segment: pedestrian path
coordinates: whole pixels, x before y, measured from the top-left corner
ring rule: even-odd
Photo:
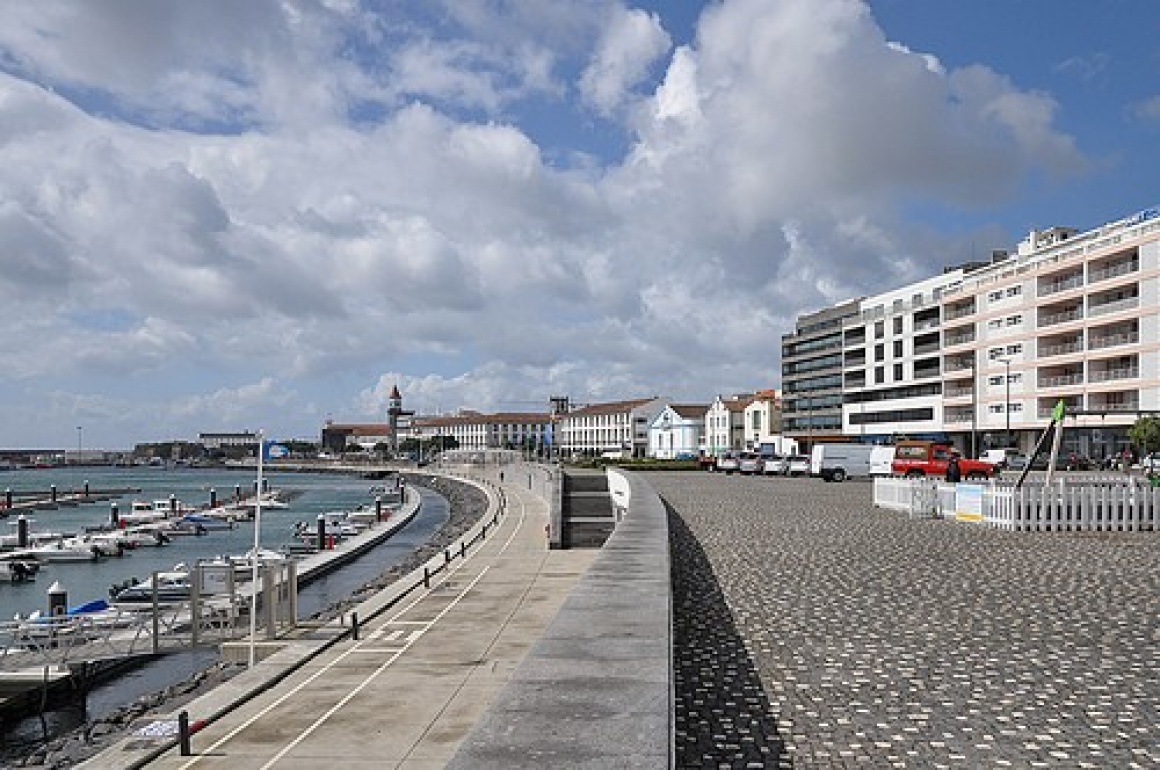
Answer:
[[[359,628],[358,639],[344,639],[261,694],[198,730],[191,738],[191,755],[181,756],[176,747],[147,765],[152,768],[316,768],[334,765],[346,768],[443,768],[497,691],[501,688],[591,564],[593,551],[549,551],[544,533],[548,518],[547,502],[514,483],[502,485],[507,510],[481,543],[432,579],[428,588],[418,591]],[[248,672],[185,707],[193,725],[234,698]],[[85,767],[126,767],[149,745],[140,734],[93,758]],[[290,658],[285,650],[260,665],[275,665]],[[154,720],[158,724],[171,723],[176,714]]]

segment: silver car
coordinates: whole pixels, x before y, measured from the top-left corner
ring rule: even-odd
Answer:
[[[772,455],[764,459],[763,468],[764,475],[786,475],[788,471],[788,460],[785,456],[779,455]]]

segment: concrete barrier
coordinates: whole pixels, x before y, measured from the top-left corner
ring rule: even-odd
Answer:
[[[586,574],[460,748],[449,767],[461,769],[570,766],[574,767],[669,768],[673,757],[673,731],[671,587],[667,511],[652,487],[634,474],[609,469],[609,486],[619,491],[617,503],[625,505],[623,517]]]

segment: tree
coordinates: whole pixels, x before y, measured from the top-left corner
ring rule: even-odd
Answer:
[[[1160,451],[1160,416],[1143,416],[1138,419],[1134,425],[1129,428],[1128,436],[1131,441],[1143,454]]]

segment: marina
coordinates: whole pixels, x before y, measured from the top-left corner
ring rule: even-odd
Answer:
[[[122,558],[113,557],[83,564],[43,565],[35,582],[0,587],[7,617],[46,611],[49,588],[58,581],[70,587],[69,607],[98,600],[99,587],[148,576],[155,571],[172,573],[175,563],[231,558],[253,548],[253,522],[244,519],[234,528],[194,537],[175,538],[171,544],[161,548],[138,548]],[[422,514],[386,542],[366,550],[353,562],[317,572],[309,584],[299,588],[298,617],[307,617],[345,597],[420,546],[447,518],[446,500],[422,488]],[[363,479],[343,474],[271,474],[270,488],[292,491],[292,505],[262,510],[263,549],[286,544],[303,521],[315,521],[321,513],[333,518],[339,510],[373,509],[372,492],[381,491]],[[172,659],[201,661],[202,666],[218,657],[213,648],[167,655],[90,691],[84,715],[64,711],[47,715],[55,730],[66,729],[78,719],[99,715],[102,710],[122,704],[137,692],[146,692],[170,682],[176,671],[184,670],[184,663],[173,666],[165,661]],[[144,497],[173,498],[192,504],[208,499],[211,491],[251,480],[245,473],[225,470],[215,472],[138,468],[133,478]],[[108,517],[108,508],[97,507],[82,511],[63,511],[36,517],[55,530],[70,530]],[[31,717],[26,726],[6,724],[6,736],[19,742],[27,733],[41,733],[40,720]],[[125,474],[125,469],[108,469],[109,474]],[[78,592],[76,586],[84,586],[88,591]]]

